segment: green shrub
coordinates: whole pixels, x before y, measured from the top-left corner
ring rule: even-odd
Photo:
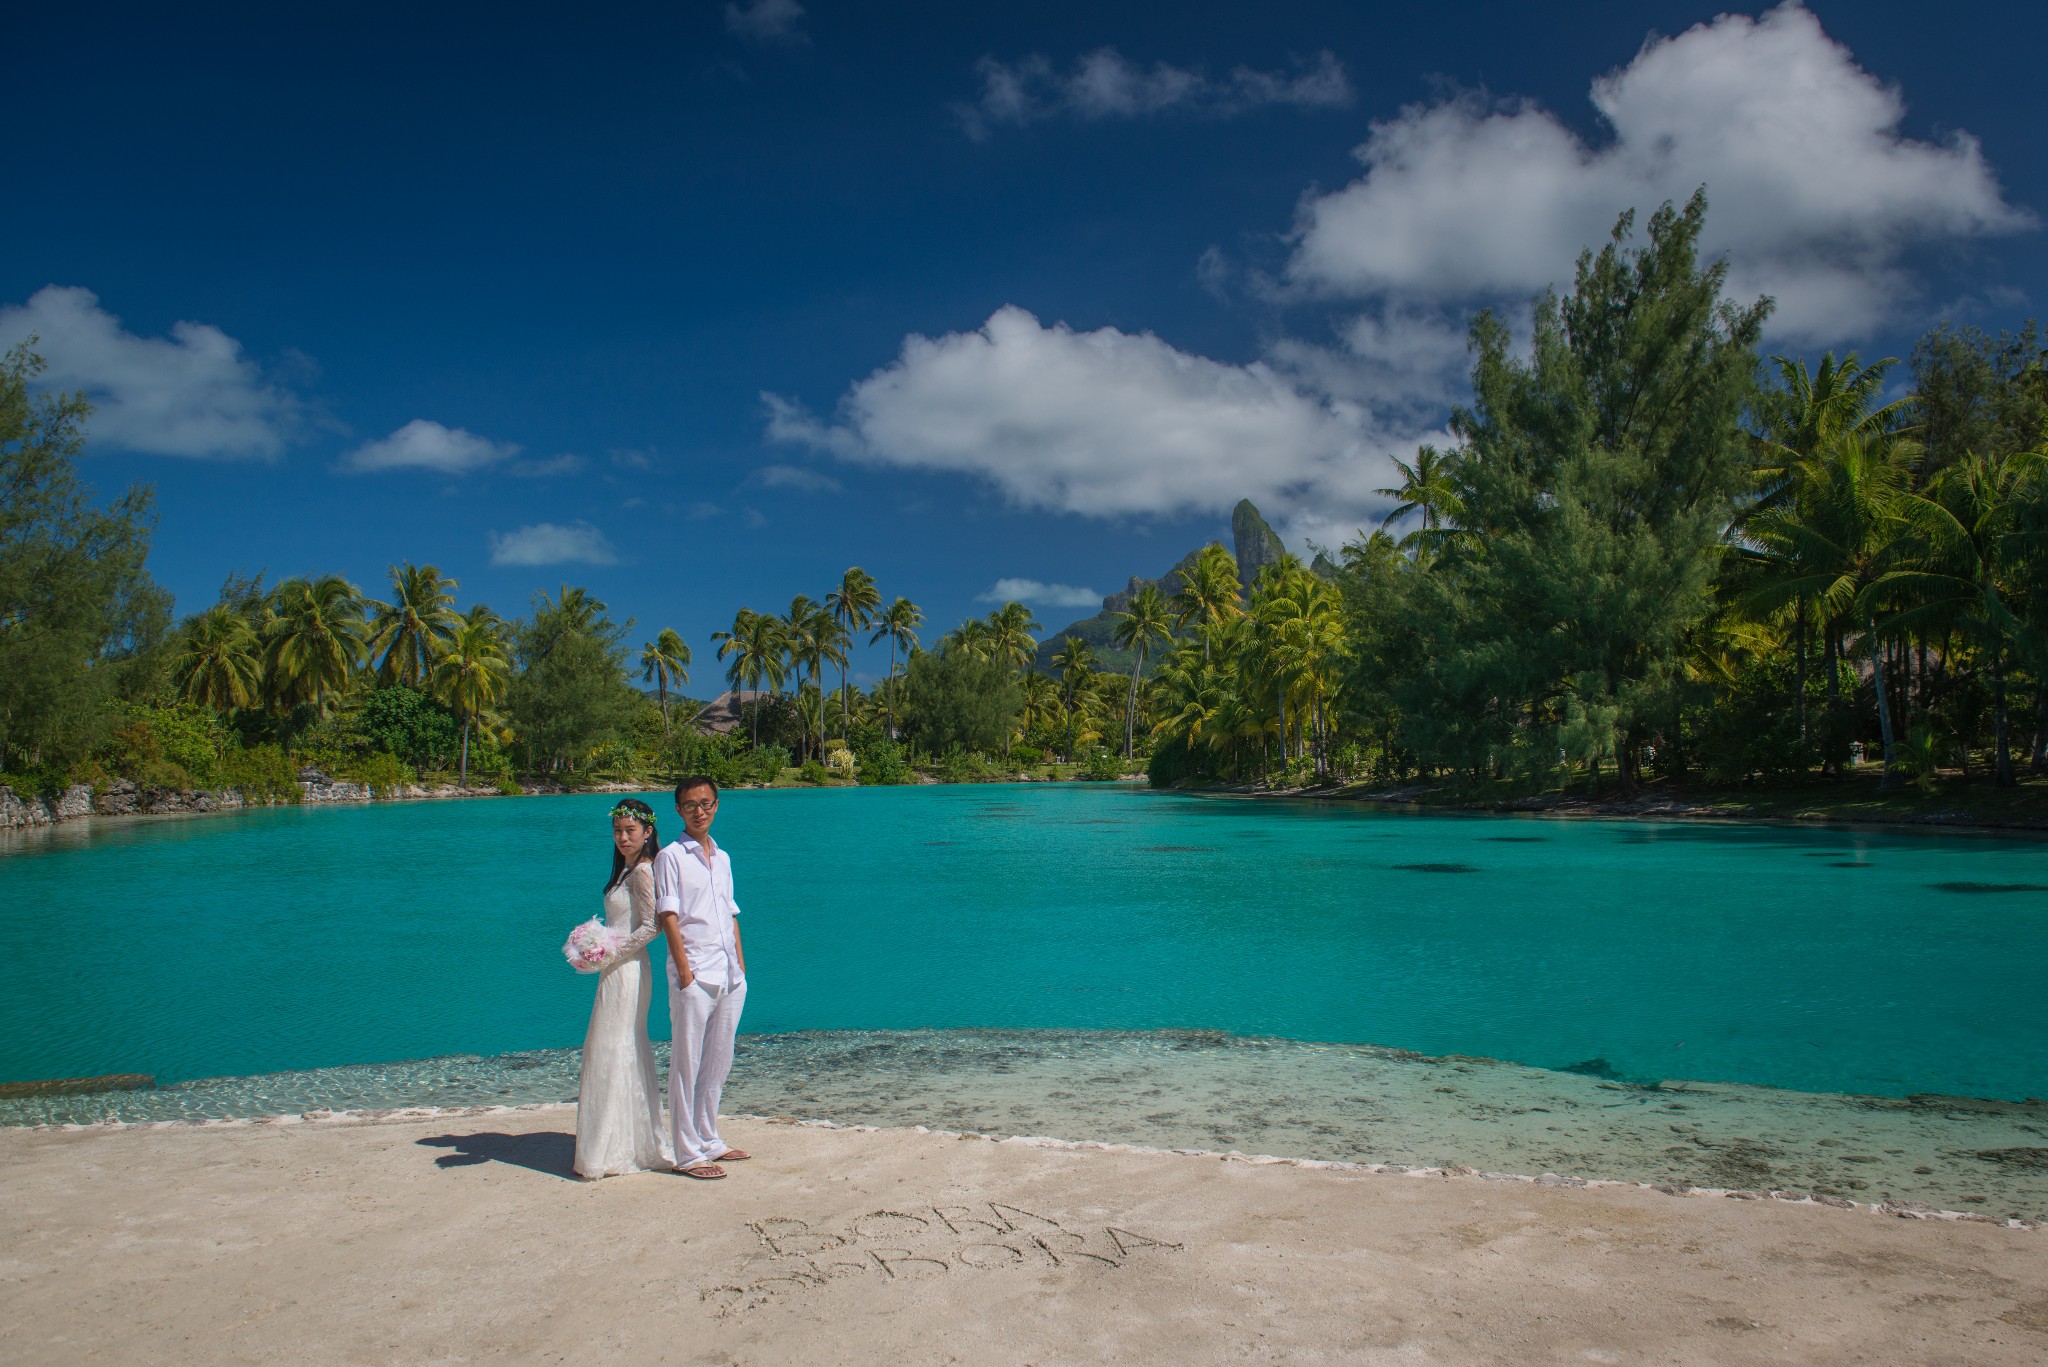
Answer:
[[[765,745],[759,748],[748,751],[740,758],[738,769],[743,781],[767,784],[775,782],[789,765],[791,756],[787,749],[779,745]]]
[[[957,745],[948,749],[933,766],[937,778],[946,783],[985,782],[1004,777],[981,753],[965,750]]]
[[[830,770],[822,763],[814,759],[808,761],[800,767],[797,773],[797,781],[818,786],[825,786],[832,777]]]
[[[1015,766],[1026,769],[1040,765],[1045,762],[1045,750],[1036,746],[1022,744],[1012,747],[1009,753],[1009,760]]]
[[[350,728],[367,751],[387,753],[415,769],[447,767],[456,760],[460,745],[460,728],[452,713],[442,704],[402,685],[374,689],[363,701],[353,718]]]
[[[346,761],[339,769],[337,776],[368,785],[374,796],[386,796],[399,786],[416,782],[416,776],[413,770],[393,756],[383,752],[375,752]]]
[[[25,803],[33,802],[44,797],[57,795],[65,785],[63,781],[64,776],[46,767],[23,772],[0,773],[0,783],[13,791],[17,797]]]
[[[1125,770],[1123,758],[1104,747],[1096,746],[1081,756],[1077,777],[1090,781],[1113,781],[1121,778]]]
[[[914,775],[898,743],[878,734],[870,737],[857,734],[853,740],[860,783],[873,786],[900,785],[913,781]]]
[[[593,749],[590,756],[590,767],[597,772],[614,776],[624,775],[637,770],[637,756],[632,747],[623,741],[611,740],[602,743]]]
[[[296,804],[302,800],[303,792],[297,781],[295,766],[278,746],[267,744],[248,748],[238,748],[228,751],[222,763],[222,780],[225,786],[239,791],[246,802]]]
[[[518,781],[509,772],[495,776],[495,786],[500,795],[511,796],[518,796],[523,795],[524,790]]]
[[[221,782],[220,756],[227,743],[227,734],[214,712],[187,704],[159,707],[137,704],[119,706],[119,720],[94,756],[106,772],[134,780],[140,787],[173,790],[218,787]]]

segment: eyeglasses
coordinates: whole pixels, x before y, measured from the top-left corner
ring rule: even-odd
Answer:
[[[708,812],[716,808],[717,803],[716,799],[690,802],[683,802],[678,804],[678,810],[684,814]]]

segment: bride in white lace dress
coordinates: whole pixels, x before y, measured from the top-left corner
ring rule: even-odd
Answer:
[[[607,925],[621,939],[620,948],[601,967],[591,1018],[583,1047],[574,1170],[583,1179],[672,1167],[674,1162],[662,1111],[647,1023],[654,979],[646,946],[658,933],[651,863],[658,849],[653,811],[645,803],[629,798],[613,808],[614,868],[603,898]]]

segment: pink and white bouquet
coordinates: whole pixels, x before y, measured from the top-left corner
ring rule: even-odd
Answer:
[[[570,966],[577,971],[587,973],[600,971],[606,963],[618,950],[619,938],[601,919],[594,918],[575,927],[562,947],[563,955]]]

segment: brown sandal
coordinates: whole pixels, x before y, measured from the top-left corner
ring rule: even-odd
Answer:
[[[725,1178],[727,1175],[722,1169],[711,1163],[700,1163],[687,1167],[675,1169],[679,1174],[700,1180],[713,1180]]]
[[[719,1156],[717,1162],[746,1161],[752,1157],[751,1153],[738,1149],[731,1149]]]

